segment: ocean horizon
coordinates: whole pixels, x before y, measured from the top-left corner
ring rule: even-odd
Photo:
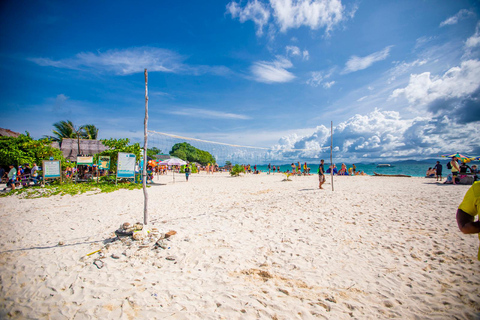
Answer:
[[[440,161],[443,167],[442,176],[446,177],[451,171],[445,166],[450,159],[436,160],[432,160],[423,160],[419,161],[413,160],[409,160],[386,162],[364,163],[360,162],[355,164],[357,173],[362,171],[368,175],[374,175],[374,172],[381,174],[397,174],[408,175],[414,177],[425,177],[427,170],[431,167],[435,167],[436,161]],[[272,161],[271,166],[280,166],[280,171],[282,172],[291,171],[291,163],[287,164],[277,164]],[[307,163],[307,165],[310,169],[310,173],[316,174],[318,172],[319,162],[315,163]],[[268,172],[268,164],[264,164],[260,165],[257,165],[257,169],[261,172]],[[342,162],[334,162],[338,170],[341,168],[342,163],[346,163],[347,169],[352,168],[352,163]],[[324,167],[326,171],[331,163],[326,159]],[[471,167],[474,163],[480,166],[480,161],[473,161],[467,164]],[[377,167],[378,164],[387,164],[392,165],[389,167]],[[255,164],[250,163],[252,170]],[[300,162],[303,171],[303,166],[304,162]],[[298,162],[294,163],[298,166]]]

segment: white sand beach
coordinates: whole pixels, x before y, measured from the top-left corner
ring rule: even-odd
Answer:
[[[455,218],[456,210],[469,186],[440,184],[431,179],[359,176],[353,177],[335,177],[333,192],[329,176],[324,190],[318,190],[318,176],[292,177],[292,182],[282,182],[284,175],[250,175],[234,178],[225,173],[192,175],[188,184],[183,175],[177,175],[173,184],[171,175],[162,176],[148,189],[150,225],[163,232],[174,230],[178,233],[165,241],[169,248],[143,248],[118,241],[111,242],[115,231],[123,222],[143,222],[143,190],[34,199],[22,199],[17,196],[0,198],[0,318],[25,319],[390,319],[478,319],[480,315],[480,262],[476,260],[479,241],[477,235],[464,235],[458,229]],[[104,264],[100,269],[94,262],[100,260]]]

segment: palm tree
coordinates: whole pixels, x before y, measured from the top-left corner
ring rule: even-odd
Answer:
[[[54,141],[56,141],[61,142],[63,138],[77,138],[77,133],[75,133],[79,130],[75,130],[75,125],[74,127],[73,123],[69,120],[65,121],[60,121],[53,124],[54,130],[52,130],[54,136],[45,136],[48,138]]]
[[[61,142],[64,138],[68,138],[77,139],[78,147],[78,154],[80,154],[80,141],[79,143],[80,138],[85,139],[97,139],[99,129],[94,126],[90,124],[88,125],[84,125],[77,127],[69,120],[64,121],[60,121],[53,124],[53,127],[57,130],[52,130],[54,136],[45,136],[54,141]]]
[[[94,125],[90,124],[86,124],[88,125],[84,125],[81,127],[83,130],[83,137],[86,139],[96,140],[97,138],[99,129]]]

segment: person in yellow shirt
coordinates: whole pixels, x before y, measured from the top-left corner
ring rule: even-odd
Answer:
[[[465,234],[479,234],[479,240],[480,238],[480,220],[475,221],[475,216],[479,216],[480,212],[480,181],[477,181],[472,185],[466,193],[462,202],[459,206],[457,211],[456,218],[458,226],[461,232]],[[479,247],[478,258],[480,261],[480,249]]]

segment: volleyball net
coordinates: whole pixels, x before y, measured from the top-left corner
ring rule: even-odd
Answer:
[[[330,147],[322,147],[317,143],[310,144],[307,148],[298,149],[294,148],[289,148],[282,145],[276,145],[270,148],[247,146],[217,142],[187,137],[180,136],[172,134],[148,130],[148,148],[154,147],[160,149],[163,154],[168,154],[172,149],[175,144],[186,142],[196,148],[202,150],[209,152],[216,160],[218,164],[223,165],[227,160],[234,164],[251,164],[284,163],[317,160],[322,156],[326,156],[330,151]]]

